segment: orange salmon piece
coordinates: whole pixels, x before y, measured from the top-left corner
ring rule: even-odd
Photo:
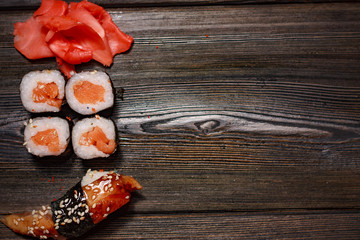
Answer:
[[[98,102],[104,102],[104,97],[105,91],[104,87],[100,85],[94,84],[88,81],[83,81],[73,86],[74,94],[74,95],[80,103],[85,104],[95,104]]]
[[[109,154],[113,153],[116,147],[116,144],[114,140],[109,140],[104,133],[101,128],[96,126],[90,131],[82,134],[81,139],[80,137],[79,143],[82,145],[88,146],[93,145],[100,151],[105,152],[103,153]]]
[[[62,101],[58,96],[59,95],[59,91],[58,87],[54,82],[48,83],[44,83],[38,82],[37,87],[33,89],[33,99],[35,103],[47,103],[48,105],[60,108]]]
[[[59,138],[56,129],[48,129],[44,131],[39,131],[37,134],[30,138],[38,145],[47,146],[50,152],[56,152],[60,150]]]

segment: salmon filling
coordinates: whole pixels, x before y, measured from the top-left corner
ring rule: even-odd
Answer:
[[[104,99],[105,89],[103,86],[94,84],[88,81],[83,81],[73,86],[74,94],[74,95],[79,102],[83,104],[95,104],[98,102],[104,102]]]
[[[32,141],[38,145],[47,146],[50,152],[56,152],[60,150],[59,138],[56,129],[46,129],[48,130],[38,132],[37,134],[32,137],[31,138]]]
[[[59,98],[59,91],[58,87],[55,82],[47,83],[37,82],[37,87],[33,89],[33,101],[36,103],[47,103],[48,105],[60,108],[60,107],[62,103],[62,99]]]
[[[114,140],[109,140],[104,133],[101,128],[96,126],[90,131],[82,134],[81,139],[80,137],[79,143],[80,145],[89,146],[93,145],[94,146],[100,151],[104,153],[109,154],[113,153],[116,147],[116,144]]]

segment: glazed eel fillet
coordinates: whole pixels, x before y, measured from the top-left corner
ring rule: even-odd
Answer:
[[[89,230],[96,224],[102,221],[110,214],[129,202],[130,198],[130,193],[136,190],[141,190],[142,186],[132,177],[119,174],[113,171],[108,172],[104,171],[93,171],[89,170],[79,183],[66,192],[64,196],[47,206],[43,206],[39,209],[28,212],[8,215],[0,219],[6,225],[15,232],[21,234],[44,239],[52,238],[55,239],[62,239],[75,238],[81,236]]]

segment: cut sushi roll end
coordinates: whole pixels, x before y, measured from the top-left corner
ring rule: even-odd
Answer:
[[[67,102],[72,109],[77,112],[84,115],[88,115],[93,114],[108,108],[112,107],[114,102],[114,97],[113,90],[109,76],[105,73],[94,70],[90,72],[83,72],[75,74],[70,78],[66,86],[66,94]]]
[[[75,154],[79,157],[83,159],[90,159],[100,157],[109,157],[112,153],[116,151],[116,141],[115,126],[113,122],[109,119],[104,118],[97,115],[92,118],[86,118],[81,120],[74,125],[72,132],[72,142]]]
[[[59,71],[55,70],[44,70],[42,71],[33,71],[26,74],[23,78],[20,85],[20,94],[22,103],[26,110],[30,112],[59,112],[65,95],[65,81],[63,77]]]
[[[47,156],[57,156],[63,153],[66,149],[70,138],[70,134],[69,125],[67,121],[58,117],[40,117],[38,118],[30,119],[25,128],[24,133],[24,143],[29,153],[40,157]]]

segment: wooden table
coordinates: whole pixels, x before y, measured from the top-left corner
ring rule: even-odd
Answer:
[[[125,32],[135,37],[131,51],[116,56],[113,65],[107,68],[95,62],[79,65],[76,70],[104,70],[109,74],[118,93],[114,109],[108,114],[115,122],[118,130],[119,150],[107,160],[80,160],[70,151],[65,158],[36,158],[30,155],[23,146],[23,122],[34,116],[23,109],[18,90],[22,76],[31,70],[56,69],[55,59],[27,60],[13,46],[13,24],[18,21],[25,21],[40,4],[40,0],[1,1],[0,34],[0,135],[0,183],[1,191],[0,214],[29,210],[50,202],[78,182],[87,169],[118,169],[124,174],[133,175],[145,188],[132,196],[132,202],[100,224],[82,239],[181,239],[360,239],[360,1],[306,1],[268,0],[258,1],[156,0],[94,1],[110,12],[115,23]],[[26,239],[0,224],[0,239]],[[76,120],[76,114],[65,105],[61,117],[69,116]]]

